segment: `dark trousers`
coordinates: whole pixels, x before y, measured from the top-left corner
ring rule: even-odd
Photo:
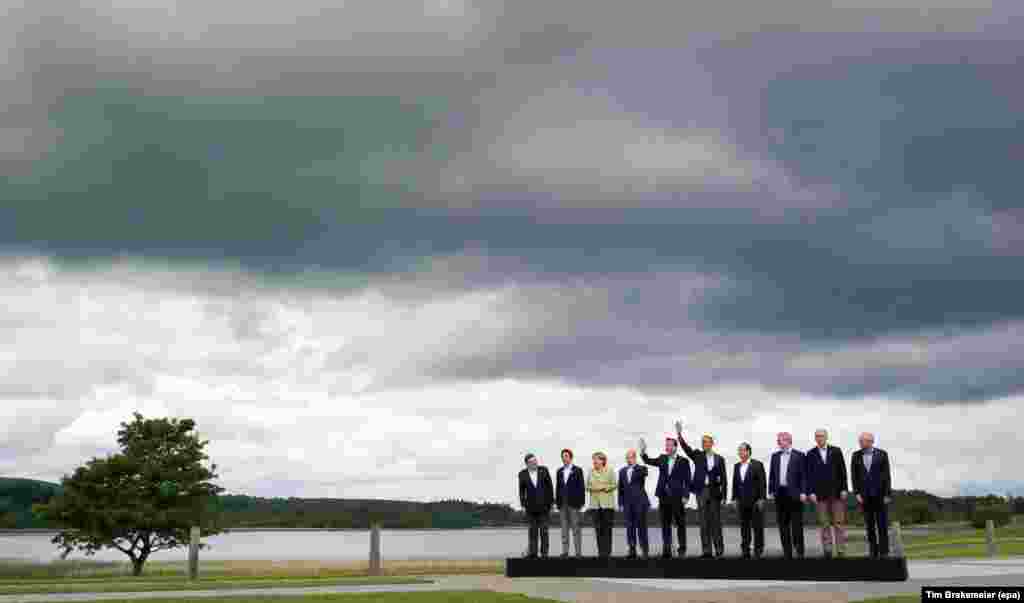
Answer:
[[[529,554],[535,557],[538,553],[538,536],[540,541],[540,553],[545,556],[548,554],[549,546],[549,512],[528,512],[527,516],[529,524]]]
[[[649,551],[648,542],[648,537],[647,514],[648,509],[646,505],[625,505],[624,510],[628,545],[631,551],[635,550],[639,541],[640,548],[645,553]]]
[[[713,548],[715,553],[720,555],[724,553],[724,547],[721,518],[721,499],[714,495],[711,488],[705,486],[698,498],[698,508],[702,549],[703,554],[711,554]]]
[[[779,488],[775,498],[777,514],[777,519],[781,542],[785,558],[792,558],[794,551],[798,557],[804,557],[803,505],[798,498],[793,496],[784,488]]]
[[[863,510],[869,547],[869,552],[872,557],[887,556],[889,552],[888,530],[889,526],[888,517],[888,510],[882,496],[863,496]]]
[[[663,550],[671,553],[672,543],[672,525],[676,524],[680,555],[685,554],[687,543],[686,537],[685,504],[681,497],[659,497],[659,515],[661,523]]]
[[[741,539],[741,548],[742,552],[745,556],[750,554],[751,550],[751,533],[753,530],[753,542],[755,554],[759,556],[763,554],[764,548],[764,514],[763,509],[759,508],[754,502],[748,503],[741,503],[737,505],[740,519]]]
[[[598,554],[601,557],[610,557],[612,550],[612,526],[614,518],[614,509],[606,508],[601,508],[597,509],[593,509],[593,520],[597,542]]]

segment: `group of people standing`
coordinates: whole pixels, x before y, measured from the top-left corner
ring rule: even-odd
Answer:
[[[594,452],[589,473],[574,464],[571,449],[561,450],[562,465],[553,478],[534,454],[527,454],[518,482],[520,502],[529,520],[529,557],[549,555],[548,523],[552,505],[560,512],[563,557],[569,557],[571,533],[576,557],[582,556],[581,516],[588,492],[599,557],[612,555],[612,526],[617,508],[626,516],[628,558],[649,557],[647,513],[651,506],[646,487],[649,466],[659,469],[655,491],[662,530],[662,558],[672,558],[673,525],[676,531],[679,558],[686,555],[686,505],[692,493],[696,498],[703,558],[720,558],[725,554],[720,510],[730,496],[740,518],[742,556],[760,558],[764,551],[764,501],[774,499],[781,544],[785,558],[805,557],[803,511],[806,503],[815,504],[823,553],[826,558],[846,556],[846,509],[851,492],[864,514],[870,557],[877,558],[889,555],[887,508],[891,501],[891,470],[887,452],[874,447],[873,433],[859,434],[859,449],[850,456],[851,491],[843,450],[828,443],[828,430],[820,429],[814,433],[815,446],[805,452],[793,449],[791,433],[777,433],[778,450],[772,454],[767,475],[763,463],[751,457],[751,444],[744,442],[737,448],[740,461],[734,464],[730,491],[725,458],[714,450],[714,437],[703,434],[701,451],[690,448],[682,434],[682,424],[676,421],[676,437],[666,436],[663,455],[649,457],[644,439],[639,440],[639,465],[636,450],[630,449],[625,456],[626,465],[616,473],[608,464],[606,453]],[[678,455],[677,445],[681,446],[686,456]]]

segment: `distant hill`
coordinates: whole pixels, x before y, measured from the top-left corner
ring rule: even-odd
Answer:
[[[453,499],[425,503],[421,502],[387,500],[308,498],[264,498],[241,495],[223,495],[219,497],[220,521],[224,527],[298,527],[321,528],[367,528],[371,520],[379,521],[384,528],[445,528],[452,529],[509,525],[518,523],[520,514],[507,504],[473,502]]]
[[[46,502],[62,490],[59,484],[29,479],[0,477],[0,528],[41,528],[49,526],[33,517],[31,510],[33,504]]]
[[[504,503],[481,503],[455,499],[427,502],[391,500],[314,498],[266,498],[235,494],[221,495],[216,502],[219,524],[225,528],[307,528],[366,529],[373,520],[390,529],[467,528],[517,526],[526,522],[523,513]],[[939,497],[921,490],[895,491],[891,518],[907,525],[942,520],[967,521],[979,506],[1008,504],[1004,499],[993,497]],[[61,491],[58,484],[28,479],[0,477],[0,528],[34,528],[57,527],[40,522],[32,516],[31,504],[45,502]],[[722,513],[724,524],[738,523],[734,507],[726,507]],[[856,525],[862,523],[862,518],[850,499],[850,523]],[[1024,498],[1016,498],[1010,503],[1016,513],[1024,512]],[[770,506],[765,518],[769,524],[774,523],[775,515]],[[649,514],[650,525],[656,525],[659,517],[656,511]],[[688,523],[697,522],[696,512],[687,513]],[[813,510],[808,506],[808,521],[812,522]],[[617,514],[616,523],[622,523],[621,514]],[[583,519],[589,526],[589,514]]]

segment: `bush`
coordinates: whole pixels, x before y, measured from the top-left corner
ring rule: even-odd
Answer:
[[[904,525],[934,523],[936,519],[935,513],[927,500],[916,500],[906,502],[899,506],[898,511],[896,515]]]
[[[971,520],[972,526],[977,529],[985,529],[987,520],[992,520],[997,528],[1008,525],[1012,519],[1012,515],[1009,509],[1004,505],[998,506],[992,506],[978,507],[975,511]]]

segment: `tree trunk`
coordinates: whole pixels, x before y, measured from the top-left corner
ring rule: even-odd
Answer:
[[[145,557],[140,557],[131,559],[132,567],[132,575],[137,577],[142,574],[143,569],[146,559]]]

